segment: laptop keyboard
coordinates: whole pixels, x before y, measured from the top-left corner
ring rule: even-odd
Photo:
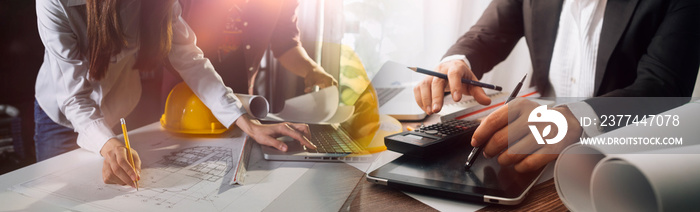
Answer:
[[[313,135],[310,141],[318,147],[314,150],[310,149],[306,150],[310,152],[321,153],[330,153],[351,154],[362,153],[363,149],[356,144],[352,139],[341,131],[337,130],[330,126],[325,126],[311,125],[310,127]]]
[[[397,95],[403,90],[407,87],[392,87],[390,88],[376,88],[378,99],[378,103],[380,107]]]

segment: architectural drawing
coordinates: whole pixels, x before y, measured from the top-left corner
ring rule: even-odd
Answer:
[[[163,159],[157,163],[156,167],[165,166],[165,170],[174,173],[182,174],[193,177],[212,182],[215,182],[223,177],[233,166],[230,148],[205,146],[200,146],[196,147],[190,147],[170,154],[163,157]]]
[[[198,146],[179,150],[163,157],[163,159],[147,167],[154,167],[143,172],[141,184],[147,192],[137,192],[132,195],[137,198],[142,202],[170,208],[176,205],[178,201],[186,200],[196,202],[201,202],[213,204],[217,199],[217,192],[222,183],[225,183],[222,178],[232,169],[233,165],[231,148],[208,146]],[[113,187],[103,184],[101,188],[105,189],[109,189]],[[149,194],[154,191],[156,194]]]
[[[127,186],[111,185],[104,184],[101,179],[102,161],[94,161],[86,162],[74,169],[51,174],[17,185],[11,189],[17,192],[30,196],[43,196],[45,200],[69,208],[78,210],[131,211],[137,210],[142,211],[222,211],[247,189],[235,189],[241,187],[228,184],[233,174],[244,142],[242,138],[210,139],[206,141],[184,142],[182,138],[168,136],[156,144],[162,144],[150,151],[140,150],[140,154],[143,161],[139,191]]]

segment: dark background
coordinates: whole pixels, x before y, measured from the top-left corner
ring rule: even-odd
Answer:
[[[7,130],[9,127],[17,136],[13,139],[15,152],[13,153],[0,154],[0,174],[22,167],[35,162],[33,138],[34,127],[33,116],[34,88],[37,73],[43,61],[44,48],[38,34],[36,22],[35,1],[29,0],[0,0],[0,43],[0,87],[0,105],[11,105],[19,110],[19,117],[10,117],[0,111],[0,122],[6,123],[11,120],[20,124],[13,126],[6,124],[0,124],[0,128]],[[17,126],[22,126],[18,130]]]

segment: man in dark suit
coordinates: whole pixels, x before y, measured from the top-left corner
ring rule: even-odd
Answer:
[[[438,112],[442,108],[443,91],[449,88],[455,101],[459,101],[462,94],[472,95],[480,104],[489,104],[490,100],[480,87],[461,85],[458,78],[478,79],[507,57],[517,42],[524,36],[530,52],[533,71],[531,81],[544,96],[573,97],[586,97],[585,102],[575,103],[577,110],[570,105],[559,106],[552,108],[566,117],[569,127],[564,140],[554,146],[521,147],[530,149],[533,154],[509,154],[513,149],[502,152],[508,145],[508,137],[521,139],[515,146],[525,143],[535,143],[534,138],[527,129],[512,129],[516,127],[524,127],[529,113],[537,104],[527,100],[517,100],[489,115],[474,134],[471,142],[472,146],[483,146],[485,157],[499,156],[498,161],[503,165],[515,165],[515,169],[522,172],[538,169],[556,158],[558,154],[549,154],[577,141],[580,136],[593,136],[615,128],[583,129],[577,119],[578,113],[643,115],[656,114],[683,103],[677,102],[639,107],[647,100],[637,99],[627,102],[616,101],[613,108],[610,97],[688,97],[692,94],[700,60],[700,2],[679,0],[570,0],[494,0],[486,10],[478,22],[451,47],[436,70],[449,75],[449,83],[441,79],[430,77],[423,80],[414,90],[417,102],[428,114]],[[508,119],[508,110],[522,113],[521,117]],[[559,79],[572,80],[563,84]]]

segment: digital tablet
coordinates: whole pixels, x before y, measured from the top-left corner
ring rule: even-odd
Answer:
[[[517,173],[512,166],[502,167],[497,163],[497,158],[485,159],[481,154],[469,171],[465,171],[464,166],[471,147],[466,144],[461,145],[437,157],[431,158],[416,158],[408,156],[402,156],[391,162],[367,174],[367,181],[374,183],[384,185],[406,191],[426,194],[439,197],[478,202],[483,202],[507,205],[515,205],[520,203],[542,173],[543,169],[528,173]]]

